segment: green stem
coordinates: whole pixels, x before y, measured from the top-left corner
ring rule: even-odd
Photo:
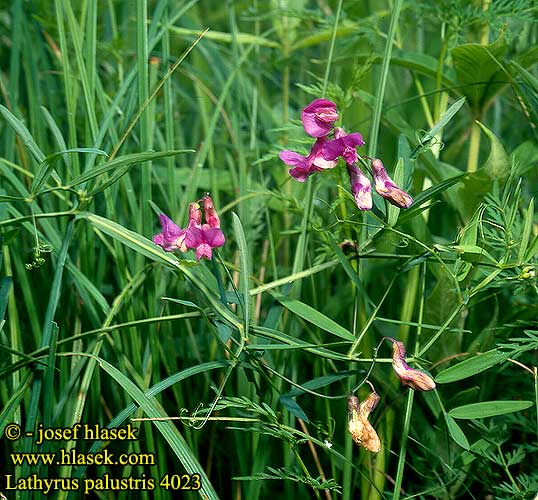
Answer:
[[[407,395],[403,429],[402,433],[401,442],[400,453],[397,468],[394,489],[393,500],[399,500],[403,476],[403,472],[405,463],[408,437],[409,433],[412,410],[414,395],[414,390],[410,389]]]
[[[471,129],[469,149],[467,167],[467,172],[471,173],[476,171],[478,167],[478,162],[480,146],[481,134],[480,127],[474,122]]]
[[[386,85],[388,78],[388,73],[395,34],[400,12],[404,0],[396,0],[394,3],[391,16],[391,20],[387,37],[384,54],[380,80],[378,90],[369,140],[368,156],[375,157],[377,146],[384,97]]]
[[[326,68],[324,78],[322,93],[321,97],[325,97],[327,89],[330,72],[334,50],[337,31],[343,0],[339,0],[337,7],[336,15],[332,33],[331,40]]]

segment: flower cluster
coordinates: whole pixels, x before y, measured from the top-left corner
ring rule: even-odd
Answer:
[[[316,139],[308,156],[304,156],[294,151],[288,150],[281,151],[280,158],[285,164],[294,167],[289,170],[290,175],[300,182],[304,182],[310,176],[317,172],[333,168],[337,165],[339,156],[343,158],[346,163],[351,185],[351,191],[360,210],[368,210],[372,208],[371,183],[367,176],[363,173],[358,165],[359,159],[356,148],[365,145],[361,133],[346,134],[343,128],[333,126],[339,117],[335,103],[325,99],[316,99],[302,110],[301,118],[306,133]],[[360,160],[370,159],[372,175],[376,191],[391,203],[401,208],[407,208],[412,204],[413,200],[411,196],[396,185],[388,175],[382,161],[364,156]]]
[[[162,231],[153,237],[153,242],[162,247],[165,251],[170,252],[177,250],[185,252],[189,249],[194,249],[197,260],[203,258],[212,259],[212,249],[223,246],[225,242],[225,238],[220,226],[220,221],[215,209],[213,202],[209,194],[205,194],[200,201],[194,202],[189,205],[189,218],[187,227],[183,229],[176,225],[169,217],[164,214],[159,215]],[[206,222],[202,225],[202,214],[200,204],[201,200]]]
[[[369,395],[361,404],[356,396],[350,395],[348,399],[349,419],[348,428],[354,441],[368,450],[375,453],[379,452],[381,448],[380,440],[375,430],[368,420],[368,416],[376,407],[380,399],[372,384],[367,381],[373,391]],[[411,368],[405,361],[406,350],[404,343],[390,337],[385,338],[393,343],[393,357],[392,365],[395,372],[400,379],[403,385],[406,385],[415,390],[426,391],[433,390],[436,386],[432,378],[426,373],[420,370]]]

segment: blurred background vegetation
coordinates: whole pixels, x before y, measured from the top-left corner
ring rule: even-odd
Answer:
[[[396,499],[401,498],[532,498],[538,490],[537,280],[538,226],[533,201],[538,192],[538,9],[532,0],[346,2],[322,0],[225,1],[123,0],[14,0],[0,4],[0,227],[2,242],[0,277],[0,435],[11,421],[32,432],[37,426],[68,427],[80,422],[121,428],[133,418],[177,417],[181,420],[132,421],[141,430],[136,443],[54,442],[38,450],[77,449],[78,453],[103,450],[156,453],[156,466],[110,467],[39,467],[42,477],[152,477],[189,472],[202,474],[202,491],[184,495],[255,500],[277,493],[286,498]],[[378,157],[416,199],[410,210],[400,211],[376,197],[373,211],[360,214],[353,202],[343,166],[297,184],[277,157],[281,149],[308,151],[299,111],[314,99],[323,96],[337,103],[344,129],[363,133],[366,143],[362,153]],[[187,206],[210,191],[228,241],[212,261],[195,262],[193,254],[167,255],[151,242],[161,211],[185,226]],[[382,450],[376,456],[353,444],[347,430],[347,396],[369,378],[382,398],[371,419],[381,438]],[[403,389],[392,372],[389,344],[378,345],[384,335],[405,341],[411,365],[428,370],[437,380],[437,390],[418,394]],[[24,478],[37,469],[12,464],[8,453],[37,451],[31,437],[12,442],[2,438],[3,471]],[[95,498],[175,498],[178,493],[159,486],[153,491],[94,492]],[[32,492],[4,492],[8,498],[36,498]],[[82,498],[81,491],[56,493],[56,498]],[[356,391],[363,400],[367,386]]]

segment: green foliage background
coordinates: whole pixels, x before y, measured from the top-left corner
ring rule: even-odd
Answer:
[[[535,214],[538,154],[538,10],[531,0],[410,2],[292,1],[15,0],[0,6],[0,322],[0,436],[11,421],[31,433],[38,427],[71,427],[78,422],[114,427],[137,426],[140,439],[134,442],[60,441],[37,447],[31,438],[1,439],[2,473],[26,478],[36,467],[12,465],[10,453],[66,449],[84,453],[104,450],[155,454],[156,466],[41,466],[36,470],[41,477],[162,477],[166,474],[201,473],[201,492],[182,492],[186,497],[256,499],[278,494],[286,498],[396,499],[401,498],[533,498],[538,490],[537,260],[538,224]],[[376,196],[373,211],[361,214],[353,203],[343,165],[300,184],[291,179],[277,154],[287,148],[307,153],[309,146],[300,121],[300,109],[321,95],[337,102],[343,128],[364,134],[364,154],[381,158],[392,176],[414,196],[415,204],[403,212]],[[197,262],[192,254],[167,254],[151,242],[162,211],[184,226],[188,204],[210,191],[228,241],[212,261]],[[367,396],[366,377],[374,384],[382,402],[370,418],[384,445],[375,457],[353,443],[347,431],[347,395]],[[391,368],[391,350],[383,335],[406,342],[410,364],[428,370],[438,382],[435,391],[417,394],[401,387]],[[158,486],[154,491],[94,491],[95,498],[176,498],[178,493]],[[36,498],[31,491],[3,491],[8,498]],[[81,491],[54,492],[54,498],[82,498]]]

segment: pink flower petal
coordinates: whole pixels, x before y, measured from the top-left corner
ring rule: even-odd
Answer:
[[[346,135],[343,139],[346,146],[353,147],[359,147],[364,145],[364,141],[362,135],[359,133],[351,133],[353,134]]]
[[[196,248],[195,253],[197,260],[199,260],[203,257],[204,257],[210,260],[212,259],[212,247],[207,244],[201,244]]]
[[[162,247],[165,251],[170,252],[180,248],[178,241],[184,235],[185,231],[175,224],[169,217],[164,214],[160,214],[159,217],[162,228],[161,232],[153,236],[153,242]]]
[[[361,210],[371,210],[373,203],[371,193],[371,185],[369,180],[356,165],[347,164],[348,173],[350,178],[351,190],[358,208]]]
[[[302,166],[298,166],[294,168],[289,170],[289,174],[298,181],[301,182],[305,182],[308,177],[314,173],[315,172],[310,169]]]
[[[286,164],[296,166],[294,165],[299,165],[306,164],[306,157],[294,151],[289,150],[285,150],[280,152],[279,156],[282,161]]]
[[[213,248],[223,246],[225,242],[225,238],[223,233],[220,228],[211,228],[204,231],[204,241]]]
[[[187,230],[184,242],[187,248],[193,249],[199,246],[203,241],[203,237],[202,228],[192,227]]]
[[[322,150],[322,154],[325,160],[333,161],[343,154],[344,148],[342,143],[342,139],[334,139],[336,140],[327,141],[323,146]]]
[[[303,112],[310,113],[314,113],[317,111],[321,108],[332,108],[336,111],[336,104],[333,102],[329,100],[321,98],[318,98],[313,101],[303,109]]]
[[[310,135],[314,137],[321,137],[327,135],[332,128],[334,122],[338,119],[338,115],[335,104],[331,101],[324,99],[316,99],[302,110],[301,117],[305,131]]]
[[[319,137],[327,135],[331,129],[333,125],[318,120],[314,114],[303,113],[302,118],[303,126],[307,134],[313,137]]]
[[[413,202],[413,198],[406,192],[398,187],[388,175],[382,162],[378,159],[374,159],[371,163],[376,191],[384,198],[392,204],[402,209],[409,208]]]
[[[162,232],[165,238],[168,239],[179,236],[183,230],[173,222],[169,217],[164,214],[160,214],[159,217],[162,228]]]

